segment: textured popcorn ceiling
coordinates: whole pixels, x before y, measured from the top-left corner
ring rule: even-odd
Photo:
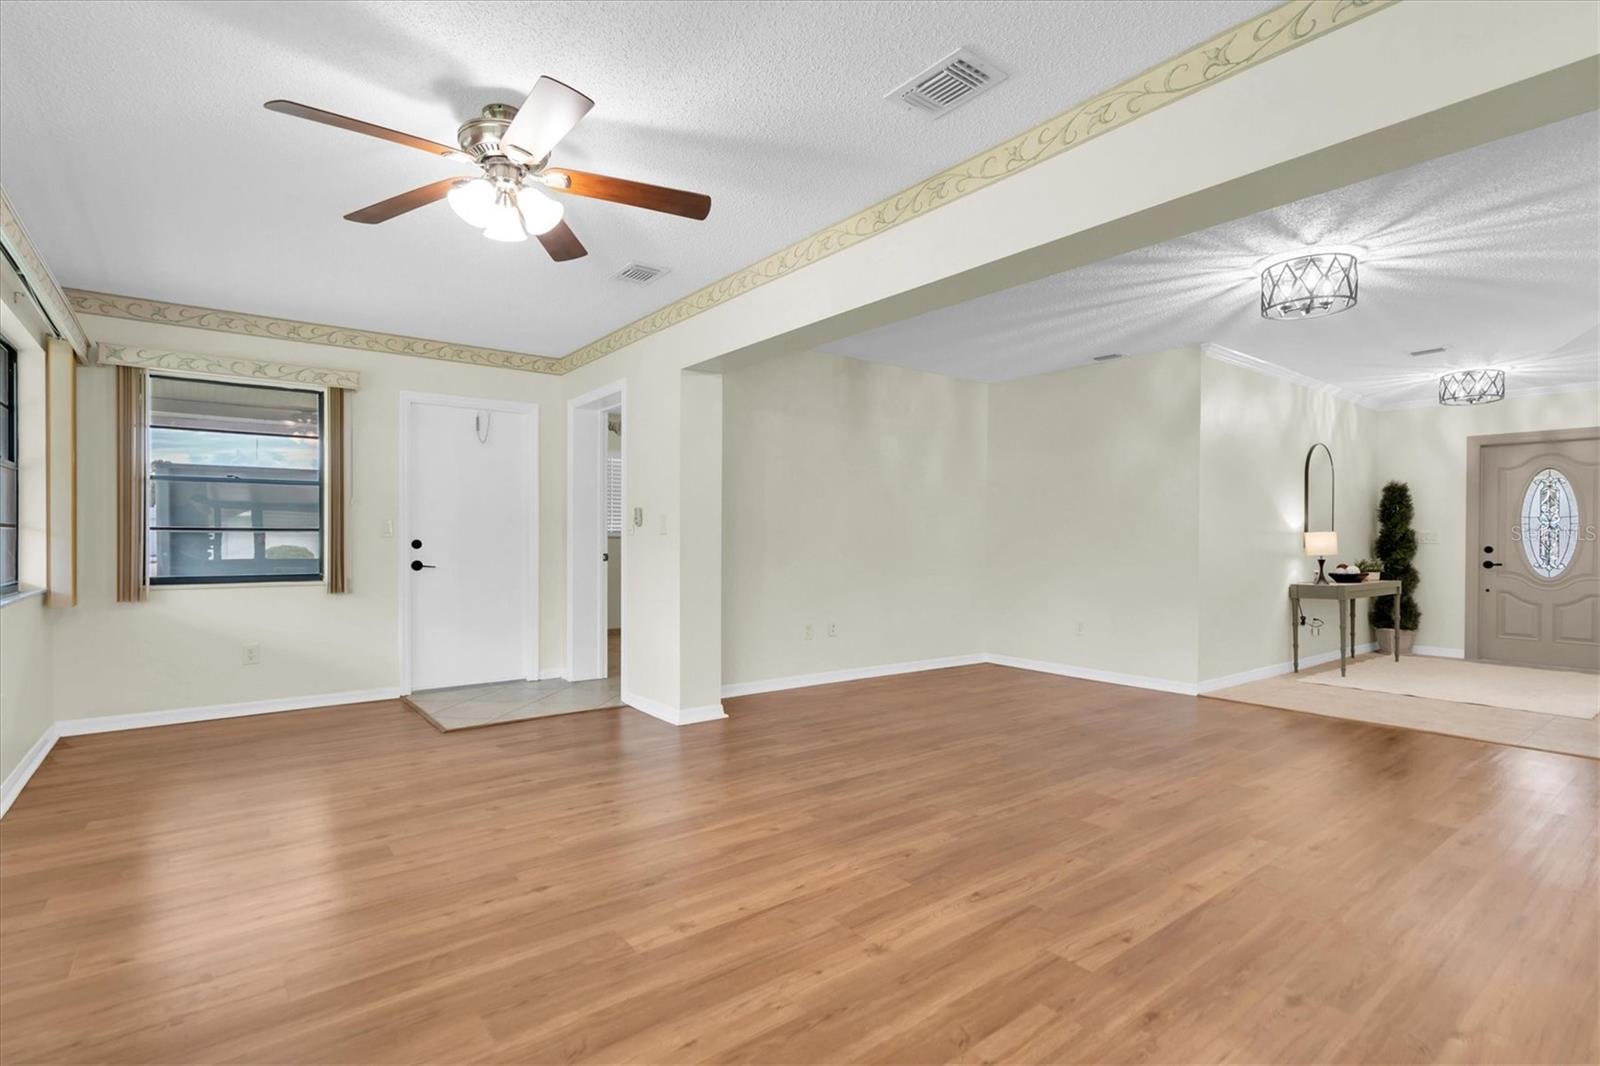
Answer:
[[[1052,277],[874,330],[827,346],[834,353],[978,380],[1002,381],[1084,364],[1104,352],[1141,353],[1188,343],[1215,343],[1348,391],[1379,407],[1428,400],[1446,369],[1491,366],[1508,370],[1508,390],[1600,382],[1600,118],[1593,112]],[[1360,303],[1346,313],[1305,321],[1266,321],[1259,314],[1260,268],[1307,248],[1355,249],[1359,257]],[[1414,358],[1408,352],[1442,346],[1444,353]]]
[[[1268,0],[1110,2],[498,3],[7,2],[0,6],[0,180],[61,283],[70,286],[559,356],[946,167],[1273,6]],[[282,96],[445,142],[486,102],[519,103],[541,73],[565,80],[597,100],[596,109],[558,149],[554,162],[710,193],[714,211],[704,224],[594,201],[567,199],[570,222],[592,253],[577,263],[553,264],[535,242],[500,246],[463,224],[442,202],[375,228],[344,222],[343,213],[462,170],[457,164],[372,139],[267,112],[261,103]],[[1010,80],[938,121],[881,98],[890,89],[958,46],[969,45],[1010,71]],[[609,278],[632,259],[672,271],[642,289]]]

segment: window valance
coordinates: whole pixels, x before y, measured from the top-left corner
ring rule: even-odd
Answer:
[[[100,364],[184,373],[228,376],[268,383],[309,385],[354,390],[359,388],[359,373],[355,371],[304,366],[239,357],[207,355],[131,346],[113,345],[102,342],[96,345],[96,361]]]

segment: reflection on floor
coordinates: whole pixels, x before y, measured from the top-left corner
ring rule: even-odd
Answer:
[[[1298,675],[1284,675],[1206,694],[1219,699],[1482,740],[1559,753],[1600,758],[1600,721],[1466,702],[1458,702],[1322,684],[1302,683],[1307,675],[1339,670],[1336,661]],[[1452,660],[1439,660],[1440,664],[1470,665]],[[1362,656],[1358,661],[1369,661],[1372,656]]]
[[[517,681],[429,690],[412,693],[404,701],[441,731],[447,732],[620,706],[620,631],[614,630],[608,634],[608,676],[598,680],[571,682],[560,679]]]

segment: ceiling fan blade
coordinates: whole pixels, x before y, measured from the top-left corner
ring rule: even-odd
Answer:
[[[594,101],[566,84],[548,77],[541,77],[501,137],[502,146],[508,145],[520,150],[536,162],[546,157],[559,141],[569,133],[594,105]]]
[[[550,230],[537,238],[553,260],[559,262],[573,260],[587,255],[587,251],[566,222],[562,221]]]
[[[288,100],[273,100],[265,103],[264,108],[275,112],[313,121],[425,151],[440,156],[473,162],[473,158],[466,153],[446,145],[398,131]]]
[[[471,179],[457,177],[440,180],[373,204],[345,215],[346,220],[368,224],[380,223],[444,198],[455,185]]]
[[[711,198],[705,195],[560,167],[546,172],[557,179],[548,186],[554,190],[677,215],[698,220],[706,219],[711,209]],[[562,175],[568,180],[564,187],[560,181]]]

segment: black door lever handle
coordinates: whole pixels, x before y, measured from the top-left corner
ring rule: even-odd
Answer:
[[[1506,564],[1486,560],[1481,564],[1484,569],[1490,569],[1496,567],[1503,566]]]
[[[412,571],[419,571],[425,568],[436,568],[435,565],[422,563],[421,561],[414,561],[410,564]]]

